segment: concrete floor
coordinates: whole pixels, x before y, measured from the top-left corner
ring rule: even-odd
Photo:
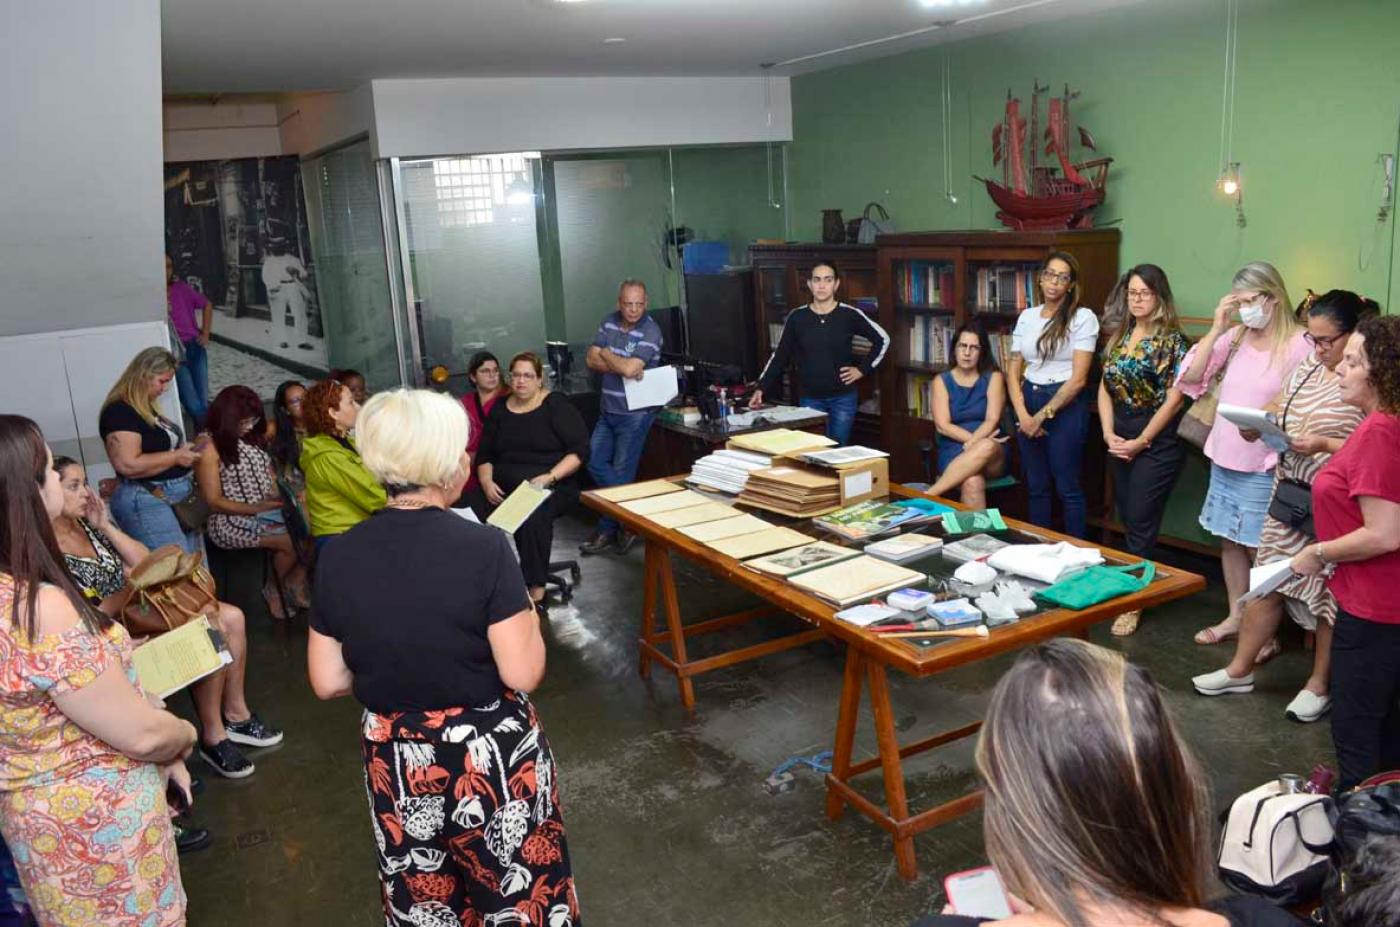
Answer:
[[[760,785],[772,768],[792,755],[830,750],[843,663],[841,649],[825,642],[698,678],[696,715],[682,712],[672,676],[660,670],[646,683],[635,672],[642,555],[640,545],[628,555],[586,558],[575,618],[557,611],[546,629],[550,670],[534,700],[557,757],[568,833],[585,922],[595,927],[744,925],[901,925],[942,904],[942,875],[984,863],[979,814],[970,815],[916,838],[921,878],[906,884],[895,874],[890,842],[871,822],[852,812],[836,824],[825,820],[819,775],[800,771],[796,790],[772,797]],[[194,764],[207,783],[196,817],[216,833],[212,847],[181,859],[192,925],[382,925],[357,738],[358,707],[349,699],[323,704],[310,693],[304,669],[305,621],[275,627],[263,614],[249,613],[253,706],[287,730],[284,745],[252,754],[258,770],[250,779],[231,783]],[[1284,654],[1258,674],[1255,694],[1207,699],[1190,692],[1190,676],[1225,664],[1227,649],[1194,646],[1190,634],[1222,613],[1224,596],[1217,575],[1206,593],[1148,613],[1138,634],[1120,643],[1098,627],[1093,640],[1124,649],[1153,672],[1212,779],[1217,805],[1281,771],[1307,773],[1315,761],[1332,758],[1328,725],[1294,725],[1283,718],[1283,708],[1306,677],[1309,660],[1296,633],[1287,634]],[[1010,655],[922,682],[891,676],[902,737],[912,739],[978,717]],[[916,811],[973,786],[970,741],[907,763],[911,805]],[[753,604],[742,593],[682,564],[677,577],[684,616],[689,621]],[[565,520],[556,533],[556,556],[566,556],[590,531],[585,520]],[[774,619],[767,625],[725,633],[729,644],[791,628],[790,620]],[[857,751],[875,751],[868,716],[863,718]],[[866,794],[880,798],[879,774],[866,774]]]

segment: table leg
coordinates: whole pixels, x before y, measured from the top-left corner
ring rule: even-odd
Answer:
[[[889,817],[896,822],[904,822],[909,816],[894,716],[890,700],[885,667],[874,661],[868,661],[866,669],[871,699]],[[913,879],[918,875],[912,836],[901,836],[897,831],[894,836],[895,857],[899,874],[908,881]]]
[[[848,646],[842,689],[839,706],[831,774],[838,781],[845,782],[849,780],[855,732],[861,698],[862,678],[865,660],[858,648]],[[839,790],[828,786],[826,801],[826,812],[829,819],[835,820],[841,817],[846,807]]]
[[[653,643],[658,636],[655,630],[657,595],[657,555],[661,553],[659,545],[646,544],[644,556],[644,581],[641,632],[642,641]],[[651,659],[646,647],[639,647],[639,658],[638,671],[641,679],[649,679],[651,674]]]
[[[657,556],[657,579],[668,631],[672,646],[672,656],[678,668],[677,676],[680,695],[683,706],[688,711],[694,711],[695,700],[693,683],[685,671],[688,660],[683,627],[681,621],[673,570],[669,551],[659,550]]]

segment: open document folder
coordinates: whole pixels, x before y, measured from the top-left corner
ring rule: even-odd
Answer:
[[[1291,566],[1292,560],[1287,558],[1250,569],[1249,580],[1250,586],[1248,591],[1238,599],[1241,604],[1263,597],[1273,592],[1295,576]]]
[[[488,517],[487,523],[503,530],[513,535],[520,527],[550,495],[552,491],[539,488],[528,481],[522,481],[517,486]]]
[[[133,650],[133,662],[143,689],[162,699],[231,663],[233,659],[225,646],[221,634],[213,628],[206,616],[201,615],[182,626],[153,638]]]
[[[623,382],[626,401],[629,410],[634,410],[659,406],[663,406],[678,395],[679,389],[676,367],[667,365],[645,370],[640,380],[624,378]]]

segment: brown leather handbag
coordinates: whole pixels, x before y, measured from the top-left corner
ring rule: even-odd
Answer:
[[[1234,337],[1224,362],[1216,372],[1203,393],[1179,419],[1177,433],[1180,438],[1202,450],[1214,426],[1219,402],[1219,393],[1224,376],[1246,333],[1245,327],[1241,326]]]
[[[125,590],[127,598],[118,612],[118,618],[133,637],[154,636],[179,627],[200,615],[205,615],[216,625],[218,608],[213,577],[205,567],[202,553],[187,553],[179,545],[164,545],[152,552],[132,570]]]

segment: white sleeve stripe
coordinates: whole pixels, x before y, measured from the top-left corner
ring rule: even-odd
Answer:
[[[847,304],[842,304],[852,311],[858,313],[860,317],[870,324],[878,333],[881,340],[880,349],[871,362],[872,369],[878,366],[887,352],[891,342],[890,336],[873,318],[856,308]]]

